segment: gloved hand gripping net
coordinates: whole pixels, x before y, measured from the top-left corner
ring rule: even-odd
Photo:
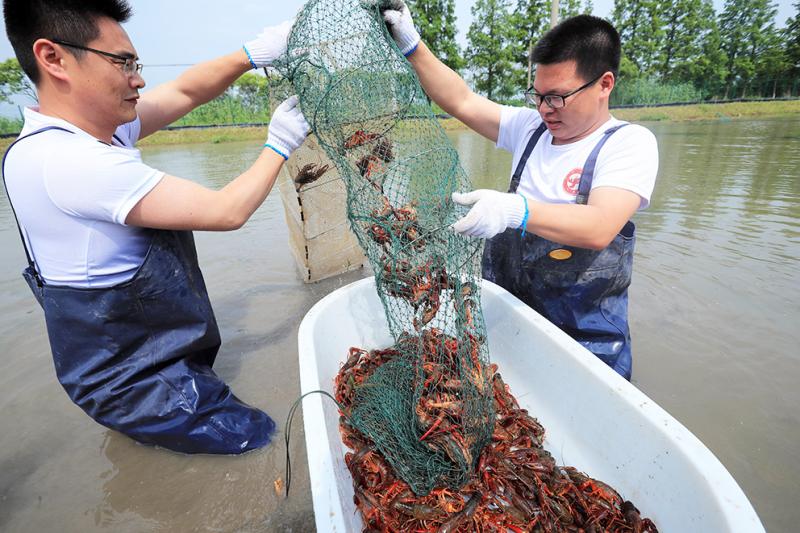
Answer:
[[[452,192],[472,189],[457,154],[433,112],[413,70],[394,43],[382,19],[381,7],[393,7],[390,2],[349,0],[311,1],[302,9],[291,32],[287,54],[277,66],[300,99],[300,105],[319,142],[346,182],[348,219],[375,272],[376,284],[398,353],[361,382],[351,376],[345,388],[352,394],[352,411],[346,414],[354,427],[373,442],[395,470],[419,495],[439,486],[460,487],[467,480],[492,432],[494,415],[483,318],[480,307],[480,260],[483,241],[461,237],[448,227],[466,211],[450,201]]]

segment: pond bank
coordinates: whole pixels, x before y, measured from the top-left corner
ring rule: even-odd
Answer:
[[[800,269],[800,190],[796,187],[800,156],[800,120],[795,115],[782,119],[649,122],[662,154],[661,169],[650,208],[636,215],[637,239],[629,306],[634,356],[633,384],[692,431],[724,464],[748,496],[770,532],[798,531],[800,484],[800,387],[797,273]],[[292,491],[288,500],[274,491],[275,479],[285,480],[285,447],[279,434],[271,447],[239,457],[187,456],[143,446],[97,424],[71,403],[56,379],[42,313],[19,273],[27,262],[5,195],[0,190],[0,242],[5,258],[0,264],[0,332],[4,356],[0,361],[0,438],[0,532],[59,531],[87,533],[173,531],[238,531],[258,533],[315,531],[303,420],[296,417],[291,433]],[[232,232],[195,232],[198,254],[223,341],[215,368],[239,398],[266,411],[283,428],[292,404],[300,392],[297,339],[298,324],[314,304],[335,289],[370,274],[367,268],[307,286],[297,275],[280,195],[273,193],[242,229]],[[253,163],[264,133],[250,141],[144,147],[143,160],[153,167],[216,190]],[[468,129],[448,132],[465,170],[479,188],[507,188],[512,156]],[[551,448],[559,463],[580,466],[578,459]]]
[[[622,120],[637,122],[658,122],[662,121],[675,122],[705,120],[721,120],[786,117],[800,114],[800,99],[787,101],[741,102],[718,104],[696,104],[679,106],[612,109],[614,116]],[[266,139],[266,127],[250,127],[224,126],[222,127],[196,129],[162,130],[141,141],[137,146],[174,145],[204,143],[218,144],[230,142]],[[445,130],[451,131],[467,128],[457,119],[442,119],[441,123]],[[0,139],[0,150],[4,150],[13,142],[14,138]]]
[[[718,104],[710,103],[675,106],[612,109],[612,113],[618,118],[624,120],[638,122],[667,121],[676,122],[702,120],[755,119],[764,118],[787,117],[800,114],[800,100],[786,100],[784,101],[743,102],[735,102]]]
[[[669,121],[674,122],[702,120],[721,120],[778,117],[800,115],[800,100],[787,101],[741,102],[718,104],[697,104],[680,106],[613,109],[612,113],[619,119],[635,122]],[[175,130],[158,132],[139,143],[143,146],[152,145],[168,145],[207,142],[215,144],[233,141],[258,140],[266,137],[266,127],[221,127],[219,128]],[[446,131],[466,129],[465,125],[456,119],[441,119],[441,124]]]

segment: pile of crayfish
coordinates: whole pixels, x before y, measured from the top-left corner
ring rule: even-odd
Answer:
[[[341,407],[340,430],[343,441],[352,451],[346,454],[345,461],[354,482],[354,501],[362,516],[365,532],[439,532],[443,533],[490,532],[573,532],[652,533],[658,531],[652,521],[642,517],[634,505],[620,496],[613,488],[570,467],[560,467],[543,447],[544,428],[519,405],[493,363],[486,368],[494,402],[495,418],[491,441],[478,456],[477,469],[461,490],[441,486],[422,496],[415,494],[407,483],[396,476],[386,459],[368,438],[348,423],[356,391],[380,365],[402,355],[402,345],[393,348],[368,351],[353,347],[335,380],[336,398]],[[441,417],[435,417],[429,412],[416,412],[423,432],[420,440],[435,433],[441,435]],[[458,340],[432,328],[422,332],[429,345],[433,342],[457,344]],[[441,350],[425,349],[423,367],[441,366]],[[467,447],[462,444],[452,456],[454,461],[460,457],[469,460]],[[422,398],[417,407],[434,404],[434,398]],[[454,376],[438,375],[437,379],[444,383],[455,380]],[[457,392],[453,392],[452,405],[457,404]]]

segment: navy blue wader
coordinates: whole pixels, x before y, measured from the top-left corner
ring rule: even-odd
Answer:
[[[23,275],[43,309],[57,377],[71,399],[98,423],[121,432],[138,441],[186,453],[237,454],[267,445],[276,426],[267,414],[241,402],[211,368],[221,343],[220,335],[197,259],[192,232],[152,230],[152,242],[143,263],[131,280],[108,288],[88,289],[52,285],[44,282],[38,272],[34,260],[23,239],[28,265]],[[18,139],[14,144],[26,138],[52,130],[69,131],[62,128],[48,127]]]
[[[522,234],[517,229],[509,229],[486,242],[482,265],[484,278],[498,284],[516,296],[568,334],[624,377],[630,379],[632,370],[631,343],[627,317],[627,289],[631,281],[635,235],[635,225],[629,221],[609,245],[600,251],[562,245],[531,233]],[[589,156],[582,170],[576,203],[587,204],[598,154],[610,135],[628,124],[621,124],[606,131]],[[543,123],[532,135],[513,175],[508,192],[516,193],[526,162],[547,126]]]

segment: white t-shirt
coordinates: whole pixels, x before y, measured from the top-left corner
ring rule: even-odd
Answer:
[[[9,151],[5,165],[6,184],[29,250],[45,283],[85,288],[109,287],[131,279],[142,263],[151,242],[148,230],[124,225],[128,212],[160,181],[164,174],[142,163],[140,151],[133,147],[140,133],[141,125],[139,119],[117,128],[113,145],[105,144],[66,121],[42,114],[32,109],[26,109],[22,136],[49,126],[59,126],[74,133],[50,130],[22,140]]]
[[[552,145],[553,138],[548,129],[542,134],[523,171],[517,192],[537,201],[552,203],[575,203],[582,169],[591,152],[606,130],[623,122],[612,117],[592,134],[576,142],[563,145]],[[655,137],[648,129],[638,125],[631,124],[613,133],[599,152],[591,188],[611,186],[631,191],[641,196],[640,210],[647,207],[654,187],[658,169],[658,149]],[[513,153],[512,174],[516,169],[517,165],[532,134],[542,122],[539,113],[532,109],[503,106],[497,146]]]

